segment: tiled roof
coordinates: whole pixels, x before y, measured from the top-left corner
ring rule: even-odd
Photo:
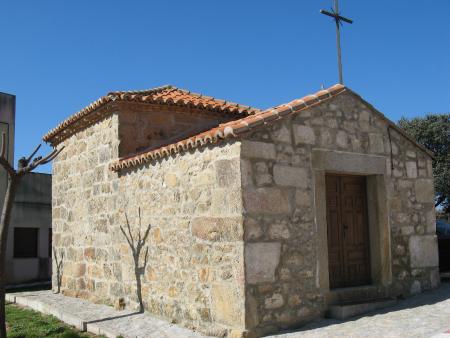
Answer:
[[[219,140],[237,136],[254,128],[260,126],[267,125],[267,124],[316,105],[333,97],[347,89],[342,85],[338,84],[326,89],[318,92],[276,107],[268,109],[260,113],[222,124],[207,131],[183,140],[169,145],[136,154],[122,158],[110,165],[110,169],[114,171],[130,167],[148,162],[202,146],[218,142]]]
[[[99,112],[98,109],[110,102],[117,101],[127,101],[142,102],[152,104],[171,105],[189,107],[209,111],[242,116],[248,116],[260,112],[259,109],[223,100],[177,88],[173,86],[168,85],[148,90],[136,91],[123,91],[111,92],[92,103],[91,104],[68,118],[46,134],[43,138],[44,141],[53,143],[61,139],[64,139],[65,135],[69,135],[73,134],[72,128],[78,130],[80,126],[84,126],[101,119],[108,111]]]
[[[213,144],[225,139],[238,136],[257,127],[264,126],[290,115],[312,107],[322,103],[346,91],[356,96],[362,101],[373,109],[374,112],[387,122],[388,126],[395,130],[433,158],[434,154],[407,134],[400,128],[358,95],[341,84],[337,84],[329,88],[287,103],[263,111],[259,113],[222,124],[217,127],[172,144],[131,155],[120,159],[110,164],[110,170],[117,171],[167,157],[171,155],[197,148],[209,144]]]

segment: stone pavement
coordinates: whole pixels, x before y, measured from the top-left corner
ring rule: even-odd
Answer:
[[[439,289],[416,296],[399,302],[396,306],[386,309],[376,311],[360,317],[345,321],[323,319],[308,325],[297,331],[270,336],[274,338],[332,337],[421,337],[450,338],[450,283],[443,283]],[[110,306],[94,304],[80,299],[65,297],[59,294],[54,294],[50,291],[33,291],[7,294],[7,301],[17,303],[54,316],[80,329],[114,338],[119,335],[132,338],[176,338],[205,338],[201,334],[172,324],[148,314],[141,314],[131,311],[116,311]]]
[[[87,331],[96,334],[102,334],[109,338],[115,338],[120,335],[126,338],[178,338],[182,337],[191,338],[204,338],[205,336],[185,328],[180,327],[150,315],[147,313],[144,314],[126,310],[122,311],[118,311],[109,306],[96,304],[77,298],[66,297],[60,294],[55,294],[50,290],[43,291],[34,291],[28,292],[10,293],[6,295],[6,302],[13,302],[26,306],[46,314],[50,314],[82,331]]]
[[[414,338],[419,337],[450,338],[450,283],[443,283],[439,289],[421,294],[417,296],[400,301],[396,306],[385,309],[372,312],[368,314],[345,321],[327,319],[323,319],[305,326],[299,331],[272,336],[272,338],[339,337],[368,337],[372,338],[385,337],[403,337]]]

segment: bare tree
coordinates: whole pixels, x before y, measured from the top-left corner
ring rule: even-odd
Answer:
[[[126,224],[128,233],[125,232],[124,228],[120,225],[120,230],[125,237],[131,249],[134,262],[134,269],[136,281],[137,292],[137,296],[139,303],[139,311],[144,313],[144,306],[142,298],[142,294],[141,275],[144,274],[145,268],[147,264],[148,254],[148,245],[146,248],[144,258],[144,262],[141,267],[139,261],[140,263],[141,252],[144,247],[151,228],[150,223],[147,227],[143,236],[141,234],[141,215],[140,208],[138,208],[139,227],[138,231],[137,240],[133,237],[129,221],[126,212],[125,214]]]
[[[63,266],[64,252],[60,250],[60,254],[58,259],[57,253],[55,247],[53,247],[53,253],[55,262],[56,270],[56,275],[57,281],[56,279],[57,285],[57,289],[56,293],[60,293],[61,284],[62,280],[62,272]]]
[[[4,168],[8,175],[8,179],[6,191],[0,222],[0,338],[6,338],[5,294],[5,274],[6,252],[7,241],[13,202],[17,186],[22,177],[31,172],[39,166],[51,162],[62,151],[63,147],[59,150],[55,149],[45,157],[40,156],[34,157],[40,148],[39,144],[28,158],[22,157],[18,162],[18,168],[16,169],[9,163],[6,157],[6,134],[3,132],[0,148],[0,166]]]

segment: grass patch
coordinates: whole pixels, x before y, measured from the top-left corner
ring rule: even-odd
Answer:
[[[8,304],[6,307],[6,318],[8,330],[7,334],[8,338],[40,338],[44,337],[59,338],[82,338],[99,337],[85,333],[82,333],[75,329],[63,323],[54,317],[47,315],[42,315],[41,313],[28,309],[23,308],[13,304]]]

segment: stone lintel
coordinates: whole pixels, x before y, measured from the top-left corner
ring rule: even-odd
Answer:
[[[312,164],[315,169],[320,170],[324,170],[338,172],[365,174],[384,174],[386,166],[386,157],[382,156],[371,155],[336,151],[332,151],[320,149],[314,149],[312,152]]]

